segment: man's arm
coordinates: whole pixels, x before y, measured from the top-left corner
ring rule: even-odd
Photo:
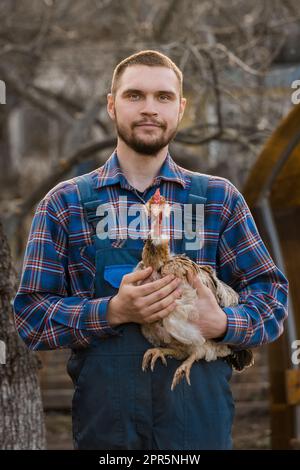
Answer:
[[[95,299],[77,296],[69,296],[70,287],[67,280],[68,240],[68,234],[63,223],[63,219],[59,220],[56,208],[50,199],[44,198],[37,208],[32,224],[24,259],[21,283],[14,301],[15,321],[16,327],[21,337],[30,349],[37,350],[44,350],[68,347],[84,346],[88,345],[94,335],[98,336],[119,334],[108,324],[106,317],[107,308],[111,297],[106,297]],[[60,211],[65,216],[67,207]]]
[[[281,271],[276,267],[259,234],[253,218],[243,196],[235,190],[238,196],[225,228],[219,239],[218,260],[218,277],[235,289],[240,295],[239,305],[235,307],[227,307],[223,309],[227,316],[227,330],[220,342],[231,344],[239,348],[250,348],[274,341],[282,334],[284,321],[288,313],[287,305],[288,281]]]

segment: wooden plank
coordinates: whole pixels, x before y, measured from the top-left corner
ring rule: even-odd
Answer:
[[[270,386],[269,382],[263,381],[265,382],[243,383],[237,383],[232,387],[234,400],[238,402],[247,401],[251,402],[260,400],[267,401],[269,397]]]
[[[73,390],[69,389],[57,389],[55,390],[46,390],[42,391],[42,398],[43,406],[45,411],[52,410],[70,410],[72,404]]]
[[[298,369],[289,369],[291,370],[286,370],[286,387],[287,399],[287,403],[291,405],[296,405],[300,404],[300,370]]]
[[[267,141],[250,172],[246,182],[242,191],[251,209],[255,206],[260,196],[262,188],[265,183],[268,179],[274,167],[281,157],[290,143],[300,133],[300,105],[292,107],[288,115],[281,121],[279,125]],[[275,207],[300,206],[300,186],[298,183],[300,176],[300,146],[298,145],[293,151],[290,157],[284,166],[277,180],[274,185],[271,196],[272,204]],[[292,186],[293,191],[289,190]]]

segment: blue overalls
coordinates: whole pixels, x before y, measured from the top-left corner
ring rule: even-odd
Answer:
[[[182,361],[167,357],[167,368],[158,359],[153,370],[142,371],[142,360],[144,352],[153,346],[142,335],[138,324],[128,323],[117,326],[118,335],[94,339],[88,348],[73,349],[67,367],[68,372],[74,382],[75,388],[72,405],[73,435],[75,449],[118,450],[116,449],[147,450],[159,449],[173,450],[228,449],[232,448],[231,431],[234,412],[234,405],[229,383],[232,373],[231,366],[221,359],[212,362],[200,361],[193,364],[191,371],[191,387],[184,378],[172,392],[170,388],[175,371]],[[95,281],[95,298],[116,294],[123,275],[131,271],[141,259],[143,239],[137,249],[137,241],[128,237],[122,247],[113,247],[109,238],[101,240],[94,234],[96,272]],[[96,208],[101,202],[99,198],[99,191],[93,188],[88,175],[84,175],[77,180],[87,219],[95,228]],[[192,187],[187,192],[185,201],[191,203],[205,203],[207,179],[198,175],[192,175]],[[183,240],[178,240],[176,253],[184,253]],[[192,258],[196,255],[189,250],[186,254]],[[149,199],[157,188],[153,187]]]

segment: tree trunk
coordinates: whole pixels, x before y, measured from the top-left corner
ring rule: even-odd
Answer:
[[[16,291],[16,276],[12,267],[9,247],[0,221],[0,449],[13,450],[46,449],[43,409],[37,371],[40,363],[35,353],[29,350],[19,337],[14,326],[11,301]]]

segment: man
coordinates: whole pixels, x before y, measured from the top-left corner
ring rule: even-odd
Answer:
[[[212,265],[221,279],[232,286],[240,295],[239,306],[221,309],[209,290],[194,280],[198,295],[199,327],[204,336],[239,349],[251,348],[274,340],[283,332],[283,323],[287,315],[287,280],[274,264],[260,237],[244,198],[230,182],[224,178],[196,174],[176,165],[168,151],[168,145],[176,133],[187,102],[182,96],[182,73],[168,57],[155,51],[142,51],[123,60],[115,69],[107,105],[108,114],[115,123],[118,136],[117,147],[105,165],[86,175],[59,184],[45,196],[37,208],[28,242],[20,287],[14,302],[16,325],[23,340],[32,350],[73,348],[67,369],[75,384],[75,392],[72,405],[74,445],[78,449],[230,449],[234,405],[230,389],[231,367],[222,359],[211,362],[197,361],[191,371],[191,387],[183,380],[174,391],[170,390],[171,378],[179,364],[175,358],[168,358],[168,368],[157,362],[154,371],[145,372],[141,370],[142,357],[149,344],[140,332],[139,324],[150,323],[163,318],[171,312],[181,289],[176,278],[167,277],[137,285],[138,281],[147,281],[152,268],[131,272],[141,257],[143,239],[127,236],[101,237],[98,230],[101,217],[97,209],[101,203],[120,208],[126,195],[128,205],[147,202],[158,187],[169,203],[186,203],[195,180],[207,181],[207,188],[200,197],[205,203],[203,248],[186,253],[198,263]],[[172,250],[179,253],[184,246],[171,238]],[[127,227],[121,226],[119,234]]]

